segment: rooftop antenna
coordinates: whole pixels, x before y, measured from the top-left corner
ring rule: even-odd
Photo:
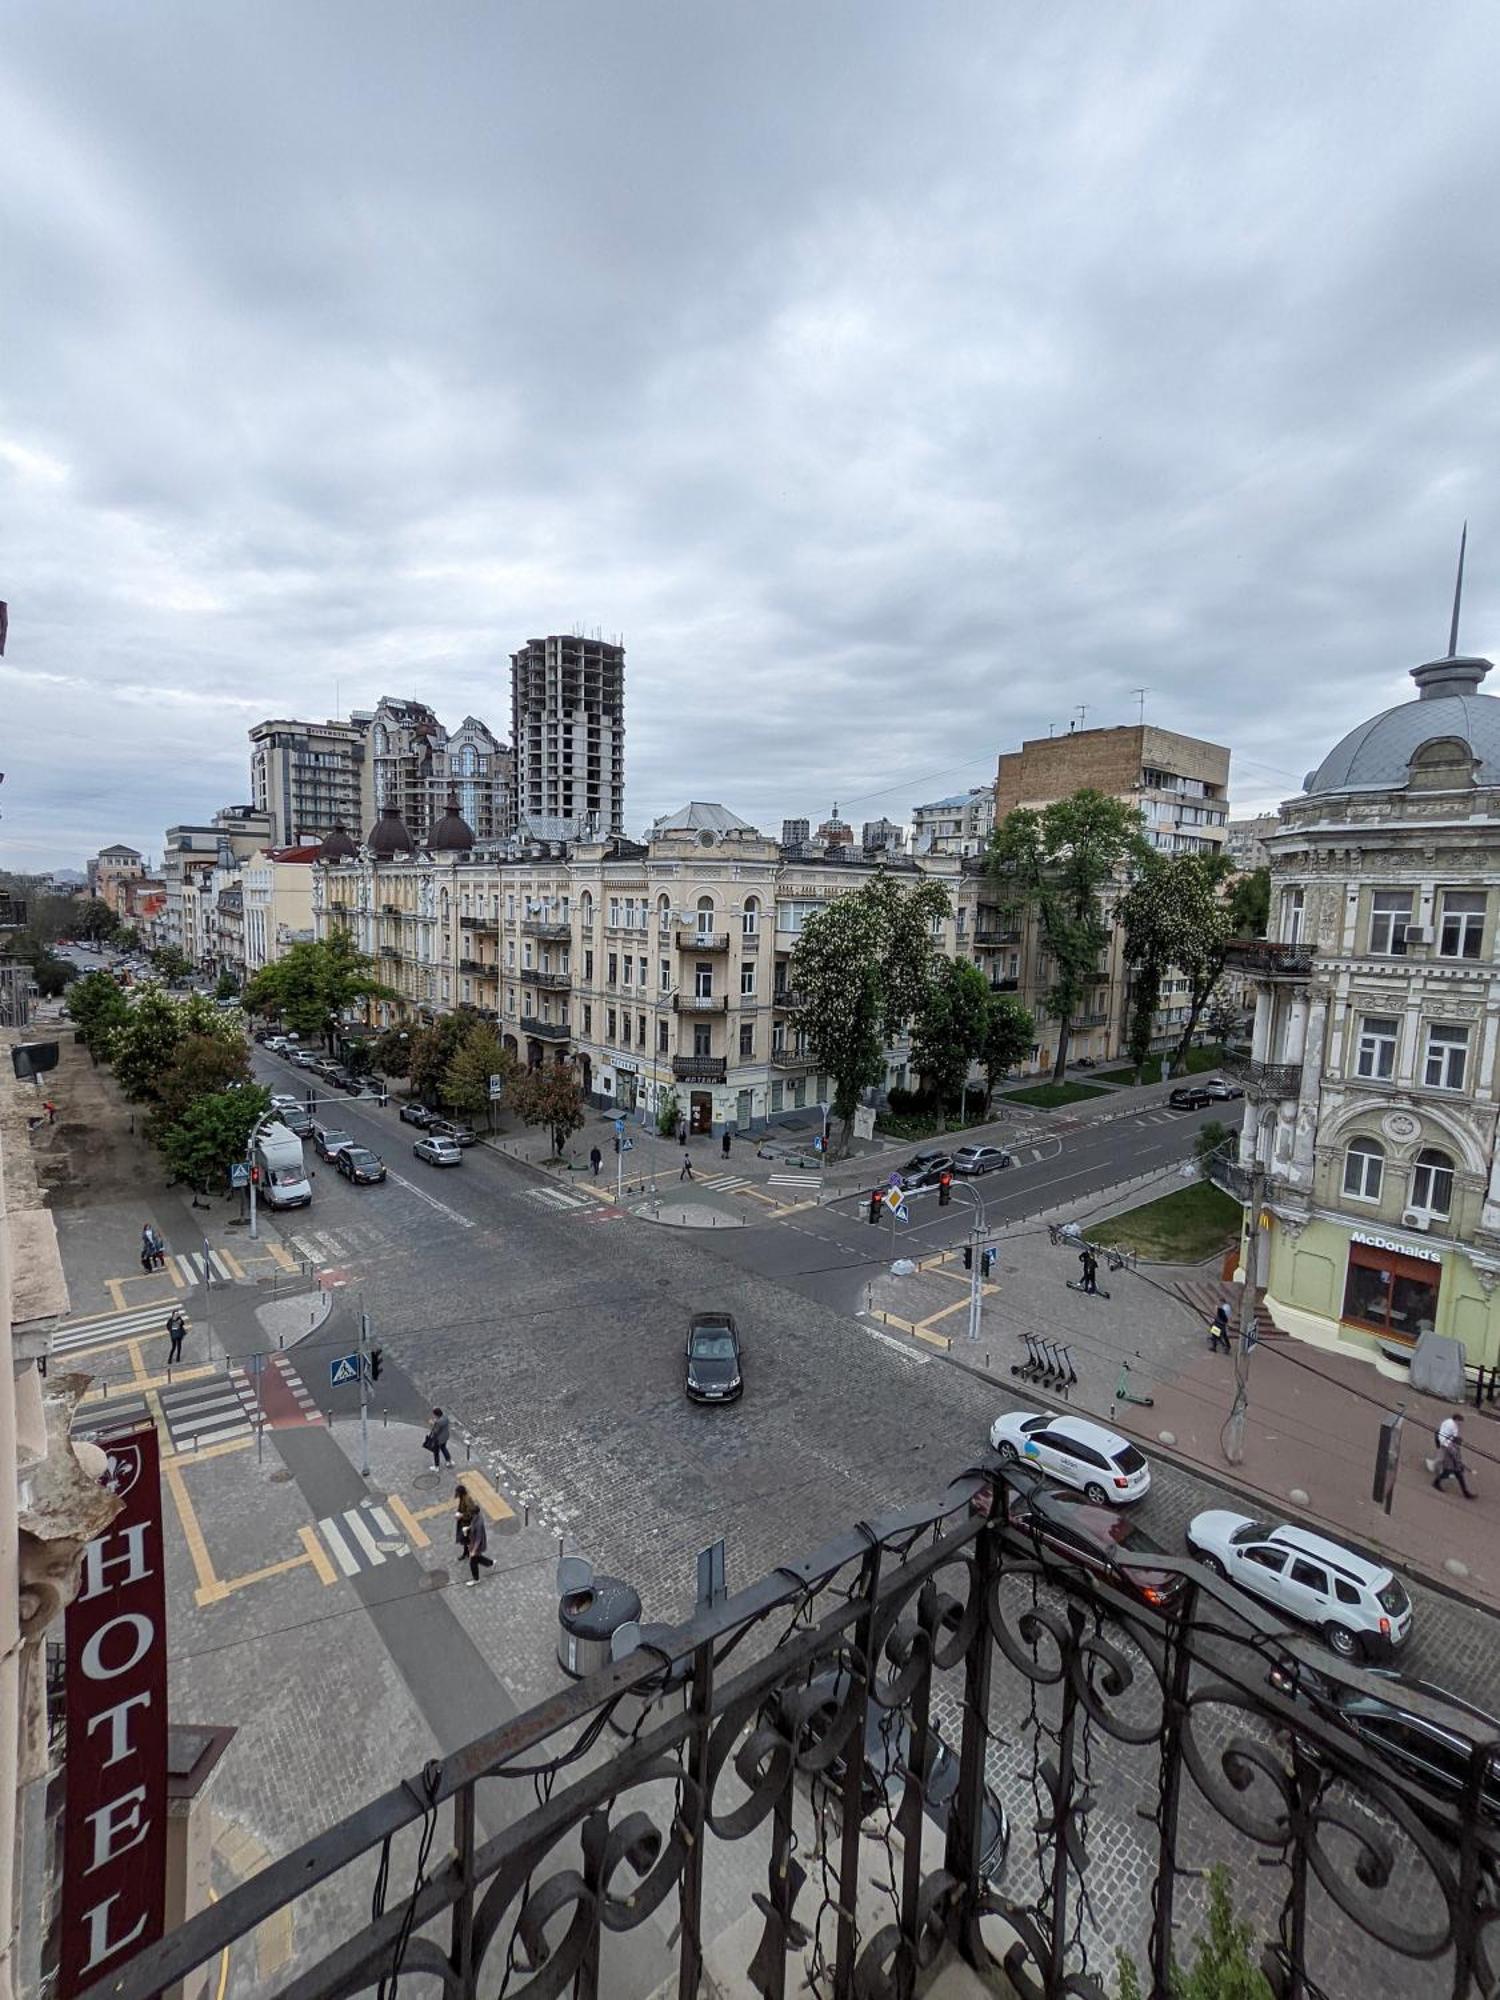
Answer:
[[[1138,702],[1138,723],[1143,727],[1144,719],[1144,707],[1145,699],[1149,689],[1143,687],[1133,690]]]
[[[1467,521],[1463,525],[1458,562],[1450,634],[1450,640],[1447,658],[1457,658],[1457,644],[1460,614],[1467,532]]]
[[[1088,709],[1088,704],[1079,704],[1076,711],[1079,727],[1085,726]]]

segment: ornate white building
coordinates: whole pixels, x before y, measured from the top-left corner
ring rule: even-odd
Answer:
[[[1500,965],[1500,701],[1479,692],[1490,662],[1451,656],[1413,669],[1418,696],[1361,724],[1328,753],[1266,839],[1272,878],[1270,942],[1239,954],[1258,991],[1239,1163],[1245,1177],[1254,1169],[1263,1235],[1259,1274],[1273,1318],[1291,1333],[1398,1365],[1425,1328],[1461,1340],[1472,1364],[1500,1361],[1500,1171],[1496,1158]]]

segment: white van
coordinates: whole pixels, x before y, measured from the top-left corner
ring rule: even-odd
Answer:
[[[281,1122],[273,1122],[262,1129],[254,1144],[254,1163],[259,1171],[258,1185],[261,1197],[272,1209],[285,1209],[310,1205],[313,1192],[304,1163],[301,1140]]]

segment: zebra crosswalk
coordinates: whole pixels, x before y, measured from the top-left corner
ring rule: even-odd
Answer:
[[[164,1389],[158,1393],[162,1414],[175,1451],[191,1450],[253,1434],[256,1408],[249,1383],[241,1371],[234,1368],[227,1373]]]
[[[91,1440],[154,1422],[154,1414],[143,1392],[101,1398],[96,1402],[85,1402],[76,1407],[70,1434],[76,1439]]]
[[[122,1345],[129,1340],[164,1334],[167,1317],[173,1309],[169,1303],[124,1312],[94,1314],[67,1321],[54,1330],[51,1340],[51,1355],[55,1358],[115,1345]],[[190,1316],[185,1313],[184,1318],[191,1324]]]
[[[786,1187],[808,1191],[820,1189],[822,1176],[815,1174],[771,1174],[768,1183],[771,1187]]]
[[[408,1545],[384,1506],[372,1502],[319,1519],[318,1531],[344,1577],[351,1577],[409,1553]]]
[[[556,1210],[569,1210],[593,1206],[593,1198],[589,1195],[576,1193],[565,1188],[535,1187],[525,1191],[527,1199],[539,1206]]]
[[[703,1178],[700,1185],[716,1190],[728,1192],[737,1190],[751,1183],[748,1176],[729,1174],[722,1174]]]
[[[212,1275],[212,1283],[235,1283],[235,1273],[218,1250],[210,1250],[206,1259],[201,1251],[173,1253],[175,1263],[188,1281],[201,1286],[205,1281],[205,1265]]]

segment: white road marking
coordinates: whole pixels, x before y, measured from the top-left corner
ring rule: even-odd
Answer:
[[[352,1535],[364,1550],[372,1564],[383,1564],[385,1557],[365,1523],[357,1511],[351,1510],[345,1514],[344,1518]]]
[[[894,1337],[876,1329],[870,1328],[871,1336],[891,1349],[912,1365],[927,1365],[933,1357],[929,1355],[916,1353]]]
[[[471,1228],[475,1226],[474,1221],[448,1205],[393,1170],[388,1169],[388,1179],[412,1193],[462,1227]]]
[[[317,1231],[317,1239],[325,1248],[328,1254],[335,1258],[341,1259],[347,1254],[342,1243],[335,1237],[326,1231]]]
[[[307,1238],[296,1235],[290,1235],[289,1240],[305,1262],[318,1263],[322,1261],[323,1253],[321,1249]]]
[[[358,1573],[360,1565],[349,1550],[338,1530],[335,1517],[326,1517],[320,1521],[319,1525],[340,1567],[346,1576],[352,1576]]]

